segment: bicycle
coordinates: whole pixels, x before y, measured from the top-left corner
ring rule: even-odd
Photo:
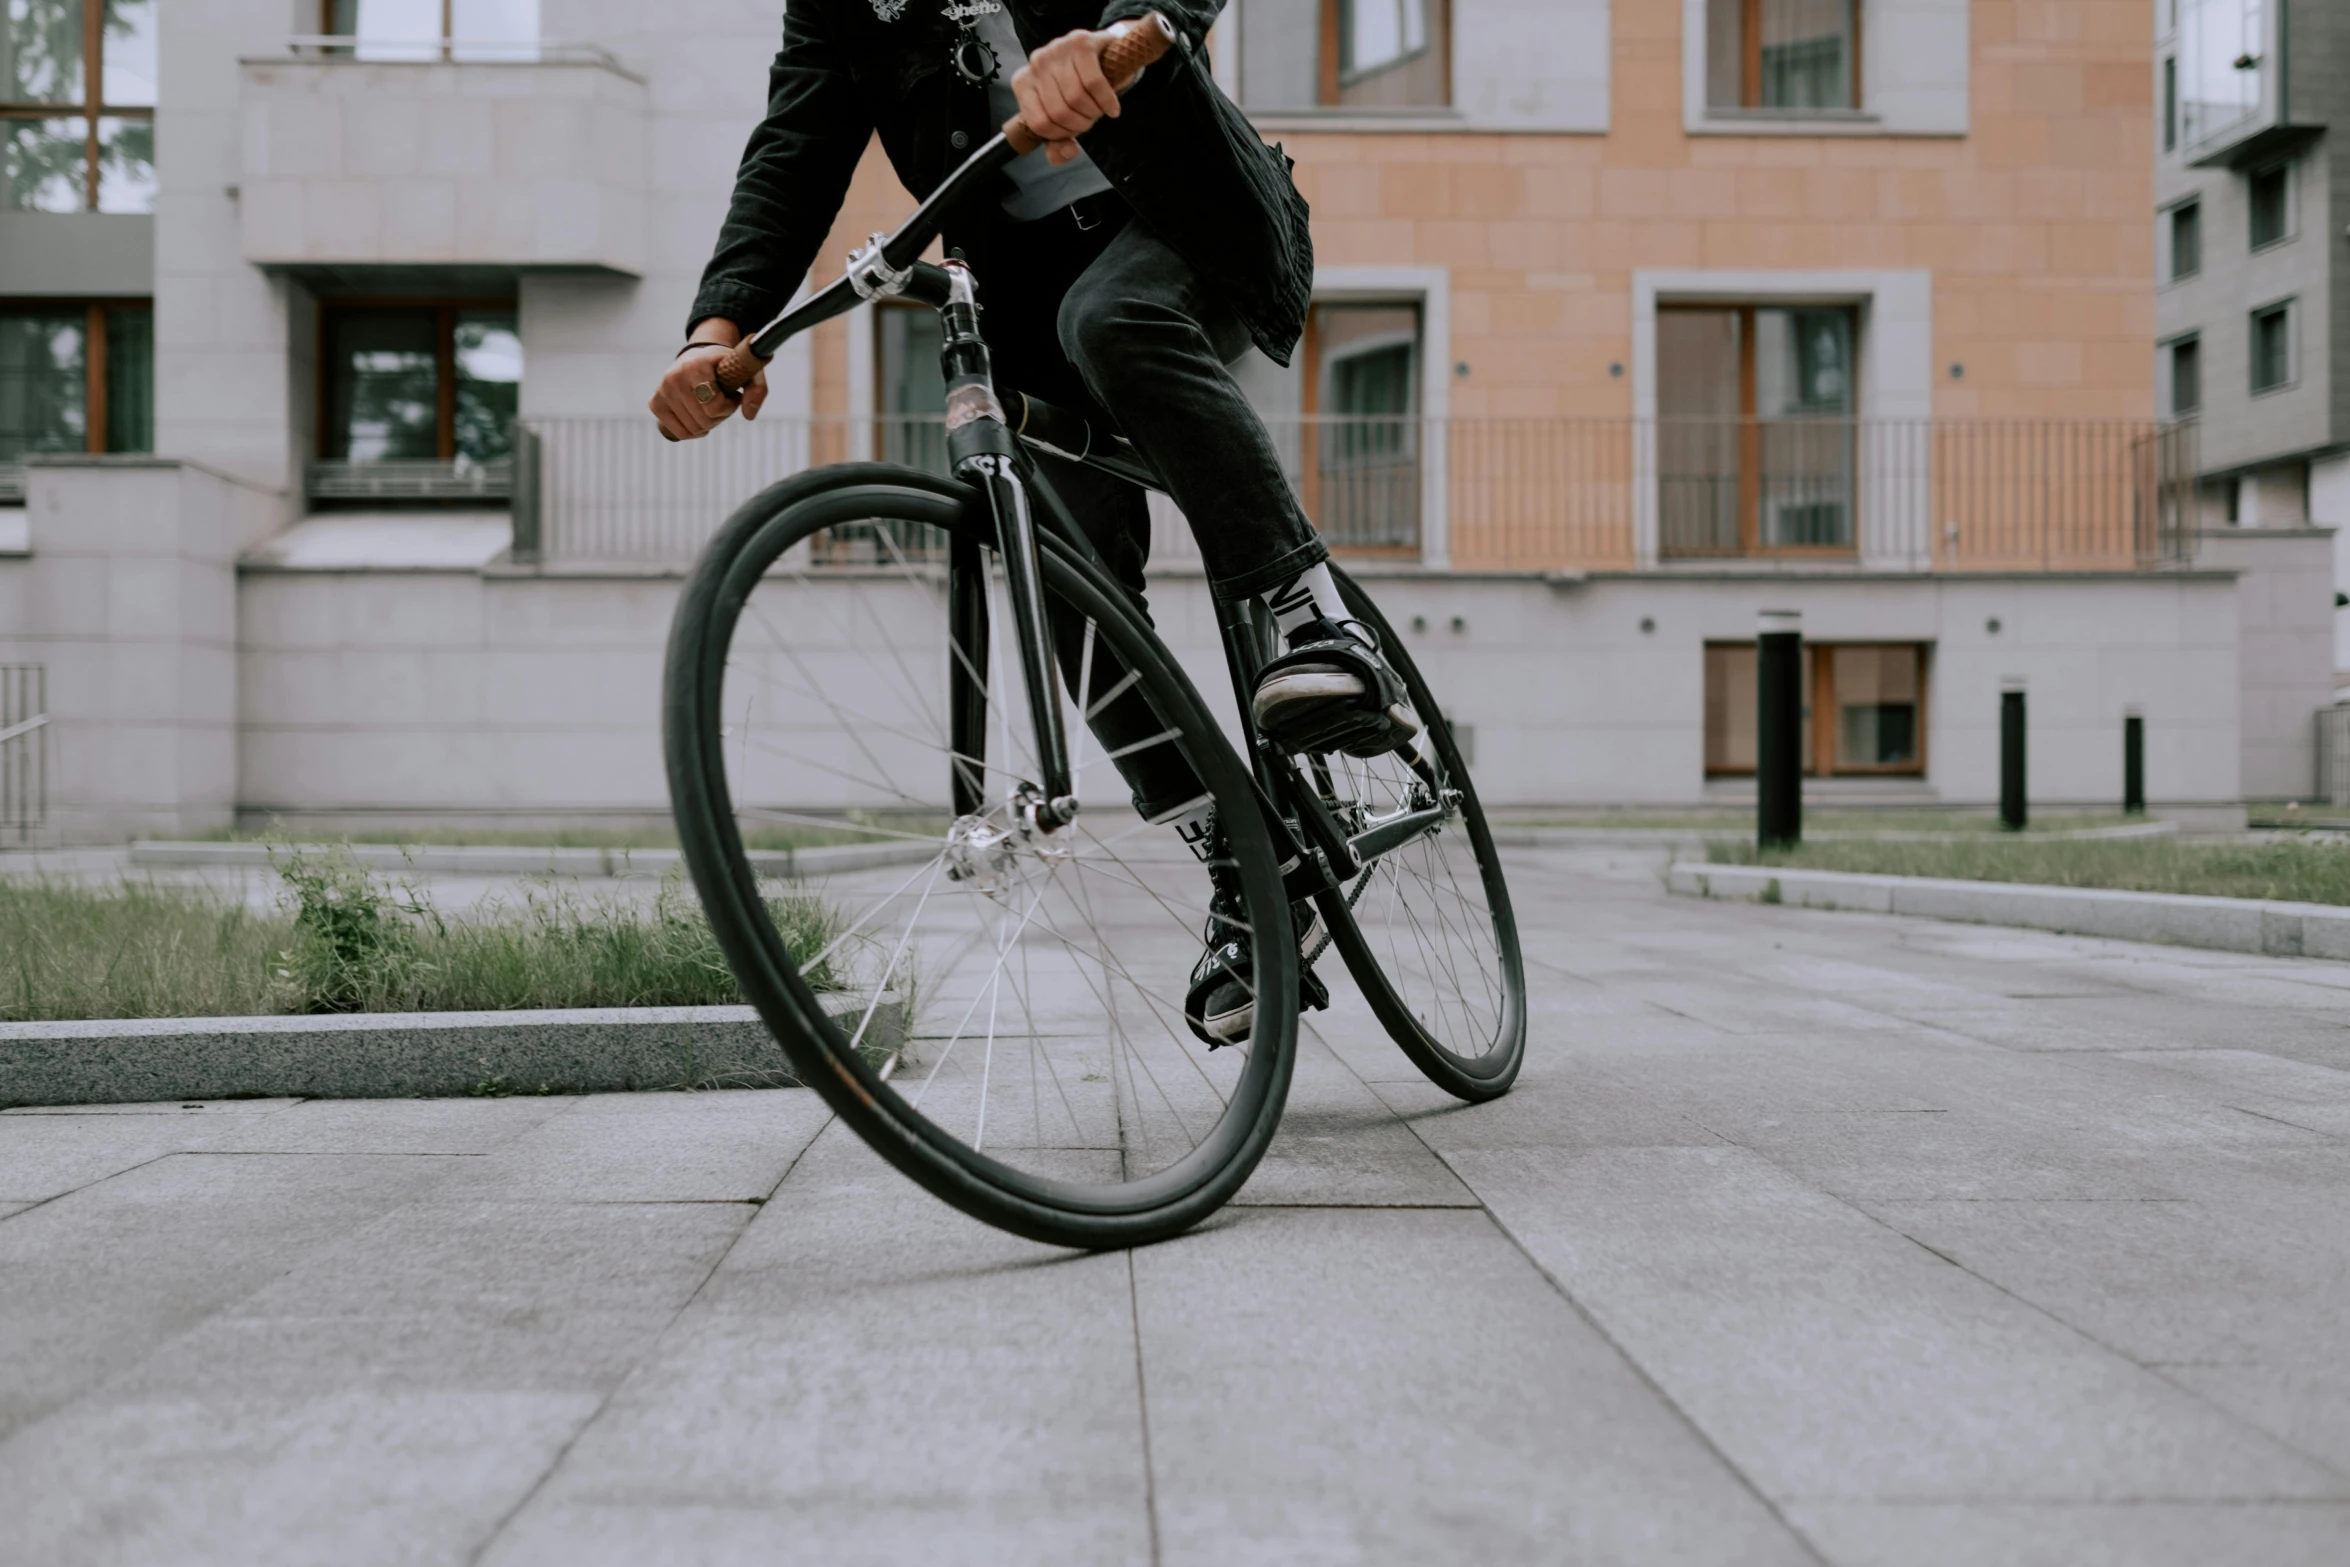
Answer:
[[[1418,741],[1382,758],[1287,756],[1253,734],[1248,696],[1273,639],[1261,606],[1219,605],[1219,629],[1239,714],[1229,733],[1098,555],[1034,458],[1040,452],[1159,487],[1129,445],[1078,416],[994,386],[969,269],[919,260],[954,204],[1036,142],[1015,122],[968,158],[898,229],[853,254],[846,275],[769,324],[718,363],[719,385],[736,393],[789,338],[872,297],[901,296],[941,315],[951,478],[886,463],[835,464],[781,480],[738,509],[706,548],[684,586],[666,657],[663,742],[683,854],[728,964],[801,1077],[890,1164],[965,1213],[1031,1239],[1079,1247],[1129,1246],[1175,1234],[1215,1212],[1249,1177],[1277,1129],[1295,1059],[1301,968],[1335,946],[1378,1022],[1433,1082],[1469,1102],[1506,1093],[1523,1059],[1526,1002],[1516,931],[1492,838],[1450,727],[1403,643],[1358,584],[1340,574],[1349,607],[1377,632],[1425,727]],[[1184,1026],[1180,993],[1208,911],[1208,869],[1166,828],[1086,807],[1117,802],[1117,761],[1173,746],[1213,802],[1255,953],[1253,1031],[1231,1049],[1208,1048]],[[851,807],[878,864],[827,881],[839,915],[795,951],[744,842],[746,825],[841,828],[844,818],[805,807],[812,797]],[[1103,55],[1111,80],[1124,81],[1168,47],[1164,23],[1128,30]],[[1327,937],[1301,955],[1289,906],[1311,898]],[[885,1053],[870,1038],[894,1008],[906,1043]],[[836,1022],[819,987],[857,998]]]

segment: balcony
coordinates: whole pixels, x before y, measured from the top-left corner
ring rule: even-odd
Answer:
[[[2186,563],[2194,552],[2195,426],[2135,421],[1647,421],[1627,419],[1289,419],[1268,422],[1307,514],[1341,555],[1464,569],[1537,572],[1842,569],[1887,572],[2140,571]],[[690,558],[733,507],[763,486],[810,465],[873,457],[944,471],[944,433],[937,419],[788,420],[770,416],[702,443],[668,445],[644,418],[531,420],[539,458],[515,476],[518,553],[556,560],[675,562]],[[1153,559],[1164,567],[1199,559],[1187,529],[1171,508],[1156,502]],[[819,560],[867,564],[920,543],[850,530]]]
[[[241,221],[245,257],[263,267],[441,266],[582,269],[637,277],[644,269],[647,168],[645,83],[598,49],[533,45],[525,58],[477,57],[427,44],[403,52],[341,39],[295,39],[285,55],[243,60]]]
[[[2315,135],[2322,127],[2295,116],[2291,100],[2290,39],[2283,0],[2176,0],[2175,23],[2162,51],[2164,138],[2188,166],[2239,168],[2271,159]]]

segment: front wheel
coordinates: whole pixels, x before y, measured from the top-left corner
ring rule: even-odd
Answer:
[[[665,672],[664,735],[673,806],[684,856],[729,966],[802,1078],[880,1155],[945,1201],[984,1221],[1040,1241],[1087,1248],[1140,1243],[1182,1231],[1227,1201],[1257,1164],[1280,1118],[1295,1054],[1296,947],[1276,858],[1249,776],[1175,660],[1110,577],[1051,538],[1041,562],[1066,684],[1087,696],[1065,707],[1080,816],[1058,832],[1037,830],[1035,732],[991,534],[964,485],[909,469],[863,463],[805,473],[765,490],[727,522],[684,585]],[[1176,782],[1213,800],[1227,829],[1230,885],[1217,914],[1254,934],[1258,1004],[1249,1038],[1212,1052],[1186,1028],[1182,1001],[1210,912],[1210,875],[1170,829],[1138,819],[1124,774],[1177,756]],[[796,870],[831,863],[823,880],[775,881],[756,851],[797,845]],[[950,560],[962,585],[950,615]]]
[[[1336,754],[1308,759],[1311,784],[1322,792],[1351,837],[1382,829],[1409,835],[1371,860],[1357,877],[1318,899],[1335,945],[1383,1028],[1430,1081],[1465,1101],[1487,1101],[1508,1092],[1521,1068],[1526,1034],[1525,982],[1517,929],[1497,851],[1457,740],[1432,690],[1389,622],[1355,581],[1332,568],[1352,616],[1374,628],[1425,729],[1417,742],[1418,767],[1397,753],[1367,760]]]

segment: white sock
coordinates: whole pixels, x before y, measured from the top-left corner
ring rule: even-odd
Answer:
[[[1211,858],[1211,842],[1214,824],[1214,805],[1210,798],[1204,796],[1175,813],[1159,819],[1174,827],[1179,837],[1199,861],[1207,864]]]
[[[1319,618],[1337,624],[1349,619],[1349,615],[1327,563],[1322,562],[1262,595],[1274,615],[1279,632],[1285,638],[1299,627]]]

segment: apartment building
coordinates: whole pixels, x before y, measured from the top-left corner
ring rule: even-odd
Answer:
[[[2167,415],[2200,422],[2206,522],[2235,528],[2341,527],[2350,520],[2350,327],[2350,247],[2344,244],[2344,213],[2350,213],[2350,170],[2331,148],[2326,128],[2350,116],[2350,12],[2319,0],[2163,0],[2158,19],[2157,312],[2159,393]],[[2343,621],[2336,666],[2350,669],[2350,620]],[[2335,582],[2350,589],[2350,554],[2342,555]]]
[[[2307,528],[2229,529],[2196,507],[2197,436],[2157,394],[2155,200],[2158,0],[1231,0],[1207,50],[1219,82],[1292,157],[1314,214],[1317,301],[1294,363],[1240,366],[1318,526],[1377,590],[1470,731],[1487,798],[1510,805],[1701,805],[1751,791],[1755,614],[1800,609],[1811,645],[1813,783],[1821,796],[1965,805],[1995,796],[1998,689],[2028,682],[2034,794],[2048,803],[2118,800],[2124,712],[2145,717],[2156,802],[2213,811],[2312,790],[2312,713],[2331,696],[2329,540]],[[918,312],[872,306],[797,343],[773,366],[767,417],[689,449],[664,449],[639,412],[649,378],[674,349],[777,38],[777,0],[206,0],[16,0],[6,53],[9,210],[1,216],[0,463],[21,463],[0,541],[1,663],[42,668],[50,834],[286,816],[646,814],[663,808],[654,687],[680,565],[740,498],[795,468],[848,455],[937,462],[935,326]],[[1182,519],[1161,508],[1152,597],[1170,638],[1207,664],[1213,628]],[[860,169],[819,271],[911,206],[875,148]]]

